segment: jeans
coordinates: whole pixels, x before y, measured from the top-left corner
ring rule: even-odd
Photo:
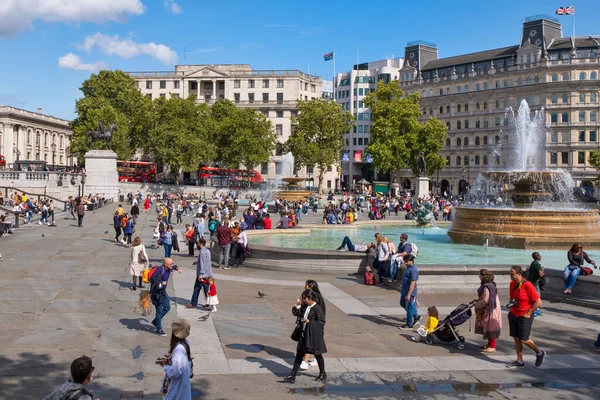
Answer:
[[[418,314],[416,302],[416,298],[413,296],[410,297],[410,302],[406,304],[405,296],[401,296],[400,302],[400,306],[404,308],[407,312],[407,318],[406,320],[409,327],[413,326],[415,321],[418,317]]]
[[[299,220],[302,220],[302,210],[301,208],[297,210],[297,215]]]
[[[156,327],[157,331],[162,330],[162,319],[170,310],[170,298],[165,290],[164,295],[159,302],[153,302],[156,309],[156,315],[154,320]]]
[[[341,249],[345,248],[347,245],[348,250],[351,251],[355,251],[355,247],[348,236],[345,236],[341,245],[340,248]]]
[[[229,261],[229,257],[231,246],[230,242],[229,244],[223,245],[219,245],[219,266],[228,266]]]
[[[163,244],[164,248],[165,258],[170,257],[171,257],[172,247],[174,246],[171,244],[167,244],[165,243]]]
[[[196,245],[194,240],[188,240],[188,255],[190,256],[194,256],[195,251],[195,247]]]
[[[564,270],[564,282],[566,289],[571,290],[575,283],[578,277],[581,273],[581,269],[580,268],[576,268],[571,270],[569,264]]]
[[[176,222],[177,224],[181,224],[182,222],[182,212],[177,211],[176,215],[177,219]]]
[[[383,260],[381,261],[376,258],[374,261],[374,265],[373,266],[377,271],[379,276],[382,277],[383,277],[386,271],[386,267],[388,264],[388,260]]]
[[[121,226],[119,225],[115,226],[114,225],[115,235],[115,240],[117,240],[118,241],[120,236],[122,232]]]
[[[207,298],[207,294],[209,289],[209,285],[208,284],[198,280],[198,278],[196,278],[195,285],[194,284],[193,294],[190,303],[195,306],[199,305],[198,304],[198,298],[201,290],[204,289],[204,293],[205,299]],[[205,302],[206,304],[206,299]]]
[[[391,263],[391,270],[390,277],[394,280],[398,279],[397,278],[399,266],[399,264],[397,260],[393,260]]]
[[[78,215],[78,227],[82,227],[83,215]]]

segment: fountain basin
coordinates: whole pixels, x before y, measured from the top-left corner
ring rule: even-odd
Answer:
[[[483,245],[487,242],[490,246],[530,250],[568,250],[574,242],[581,242],[585,249],[600,249],[599,214],[597,210],[563,209],[502,208],[501,208],[456,207],[454,211],[453,222],[448,234],[454,243],[477,245]]]

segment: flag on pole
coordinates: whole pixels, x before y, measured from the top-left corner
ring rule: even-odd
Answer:
[[[570,6],[566,7],[559,7],[556,11],[556,15],[574,15],[574,6]]]
[[[334,53],[333,51],[329,53],[328,53],[324,55],[323,54],[324,61],[326,61],[333,60],[334,58]]]

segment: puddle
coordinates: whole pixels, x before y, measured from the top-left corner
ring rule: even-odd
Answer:
[[[264,346],[255,344],[248,345],[246,344],[229,344],[231,345],[227,345],[227,347],[235,350],[244,350],[247,352],[253,353],[257,353],[261,352],[264,348]]]
[[[133,359],[139,359],[142,353],[142,350],[140,345],[139,345],[133,350],[132,351],[132,355]]]

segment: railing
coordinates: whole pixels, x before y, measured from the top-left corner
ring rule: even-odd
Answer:
[[[74,185],[78,182],[85,183],[85,175],[77,173],[56,172],[48,171],[16,171],[0,170],[0,179],[4,179],[14,181],[57,181],[58,186],[66,185],[69,180],[72,185]]]
[[[131,77],[138,78],[183,78],[184,76],[183,71],[157,71],[155,72],[127,72]]]
[[[67,211],[67,201],[45,194],[32,193],[15,187],[0,186],[0,190],[4,190],[4,197],[5,199],[9,198],[9,193],[14,192],[23,193],[30,197],[37,197],[38,204],[42,199],[48,199],[52,200],[57,203],[63,203],[63,211]]]
[[[18,228],[20,224],[19,221],[20,212],[16,212],[11,209],[1,206],[0,207],[0,211],[5,212],[9,214],[12,214],[14,218],[14,222],[12,223],[12,227]],[[5,223],[10,223],[10,221],[5,221]]]

